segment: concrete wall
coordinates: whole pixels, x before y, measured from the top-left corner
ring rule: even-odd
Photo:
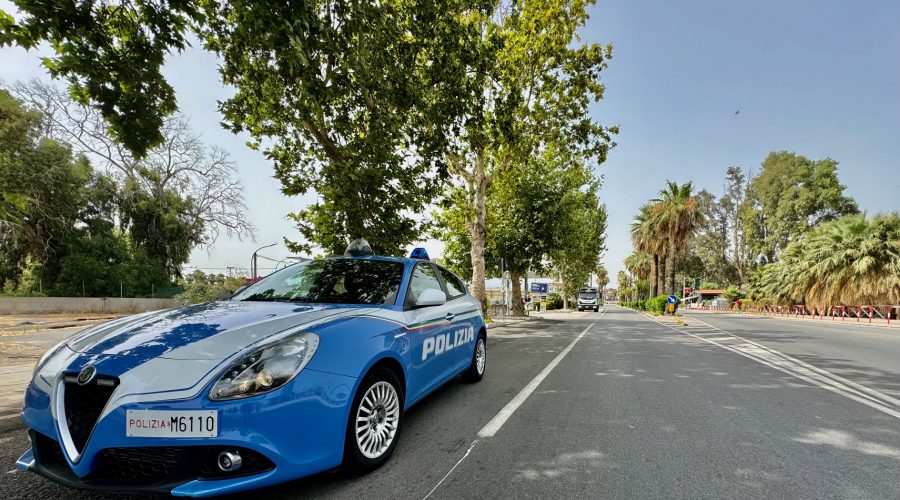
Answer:
[[[134,298],[90,298],[68,297],[0,297],[0,314],[96,313],[135,313],[169,308],[180,307],[181,303],[172,299]]]

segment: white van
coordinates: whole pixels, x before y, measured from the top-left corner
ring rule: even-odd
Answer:
[[[592,310],[596,312],[599,311],[600,301],[599,294],[597,288],[580,288],[578,295],[578,311],[587,310]]]

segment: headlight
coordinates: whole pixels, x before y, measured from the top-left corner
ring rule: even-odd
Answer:
[[[319,337],[312,333],[298,333],[286,337],[260,348],[231,366],[212,388],[209,395],[211,400],[221,400],[234,399],[258,395],[274,390],[284,385],[296,376],[310,360],[316,351],[319,343]]]

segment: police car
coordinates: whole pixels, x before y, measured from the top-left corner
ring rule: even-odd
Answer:
[[[486,364],[486,331],[480,307],[457,276],[428,260],[423,249],[414,250],[414,258],[376,257],[364,241],[356,241],[344,256],[294,264],[238,291],[230,300],[126,317],[95,326],[54,347],[41,358],[26,391],[22,417],[33,444],[16,465],[69,486],[99,490],[149,491],[199,497],[235,492],[275,484],[344,465],[362,473],[384,464],[396,446],[406,410],[455,376],[474,383],[483,377]]]

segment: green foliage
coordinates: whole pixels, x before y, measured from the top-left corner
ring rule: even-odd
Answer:
[[[667,304],[668,295],[660,295],[649,299],[634,301],[621,301],[619,305],[647,312],[654,315],[661,315],[667,313],[668,303]],[[680,301],[675,304],[676,312]]]
[[[177,109],[174,91],[160,72],[166,56],[187,46],[186,28],[201,18],[198,3],[191,0],[177,0],[118,2],[70,1],[61,3],[36,0],[17,0],[16,5],[25,16],[18,25],[6,12],[0,11],[0,46],[15,44],[31,50],[43,42],[49,42],[56,52],[56,56],[43,59],[44,65],[54,78],[63,78],[69,82],[72,96],[83,104],[91,104],[101,111],[114,137],[139,156],[164,139],[161,130],[164,117]]]
[[[289,244],[294,250],[307,250],[315,243],[330,253],[341,253],[350,240],[364,236],[378,254],[397,255],[423,232],[416,212],[435,198],[447,169],[444,160],[448,139],[457,128],[460,101],[466,97],[465,69],[477,55],[468,44],[478,33],[466,15],[476,4],[466,1],[442,2],[389,0],[382,2],[259,2],[242,0],[234,2],[206,2],[206,23],[200,31],[207,48],[220,55],[222,81],[237,91],[220,105],[227,126],[235,132],[248,132],[258,144],[272,144],[264,153],[275,162],[275,176],[281,181],[283,194],[295,196],[314,190],[319,196],[317,202],[292,215],[305,242]]]
[[[546,310],[558,310],[563,308],[564,302],[562,296],[558,294],[552,293],[548,294],[546,302]]]
[[[597,281],[597,287],[601,289],[605,287],[609,284],[609,275],[606,267],[602,265],[598,265],[597,269],[595,270]]]
[[[470,215],[472,208],[465,188],[457,185],[451,185],[438,203],[438,209],[432,213],[434,223],[431,229],[430,235],[444,243],[443,260],[446,267],[460,277],[472,277],[471,242],[471,232],[469,228]],[[489,264],[499,260],[491,256],[485,260]],[[486,214],[490,218],[492,214]],[[497,269],[489,268],[493,271]]]
[[[692,240],[697,229],[705,222],[704,215],[699,207],[699,203],[693,192],[693,184],[689,182],[681,185],[668,180],[666,187],[660,191],[659,198],[654,200],[653,224],[657,231],[657,237],[663,237],[667,239],[666,266],[667,277],[665,291],[671,294],[675,294],[675,274],[676,270],[675,259],[676,255],[685,251]]]
[[[622,289],[626,288],[631,286],[633,280],[629,277],[627,273],[623,271],[617,271],[617,287],[618,285],[620,296],[622,293]]]
[[[198,270],[186,277],[179,283],[184,287],[184,291],[174,297],[187,304],[193,304],[226,299],[238,289],[242,286],[244,282],[243,278],[227,276],[221,274],[211,275]]]
[[[21,201],[14,206],[6,204],[0,218],[0,282],[5,293],[74,296],[151,296],[158,289],[170,284],[188,258],[190,249],[200,241],[203,227],[196,227],[192,200],[181,196],[172,189],[152,195],[129,179],[121,187],[114,179],[95,170],[84,156],[74,156],[69,145],[43,136],[43,116],[25,108],[5,91],[0,91],[0,193],[3,199],[15,198]]]
[[[764,300],[778,304],[803,304],[824,307],[835,305],[890,304],[900,302],[900,213],[891,213],[868,218],[864,215],[850,215],[824,224],[808,231],[801,237],[790,243],[776,263],[760,266],[751,277],[748,296],[755,301]]]
[[[748,242],[753,255],[763,254],[768,262],[773,262],[790,242],[798,238],[811,228],[844,215],[858,213],[857,204],[843,193],[845,188],[839,181],[837,175],[837,162],[831,159],[812,160],[794,153],[781,151],[771,153],[763,163],[761,173],[751,181],[741,208],[741,217]]]
[[[635,281],[634,286],[634,290],[637,296],[641,298],[649,297],[650,293],[650,284],[649,280],[644,279]]]
[[[732,286],[727,288],[723,292],[723,297],[730,302],[733,302],[739,299],[743,298],[743,293],[736,287]]]
[[[464,105],[481,93],[464,80],[492,57],[481,52],[480,20],[487,6],[478,1],[360,2],[349,0],[301,2],[142,0],[113,5],[106,2],[74,2],[61,9],[44,2],[22,0],[16,3],[26,16],[19,26],[5,13],[0,22],[0,43],[31,47],[48,40],[57,55],[44,61],[53,75],[68,79],[73,97],[100,110],[115,138],[140,157],[163,140],[164,118],[176,109],[174,92],[160,71],[166,54],[186,47],[189,30],[199,37],[206,48],[219,56],[222,81],[236,92],[219,105],[227,128],[251,134],[253,148],[266,144],[265,154],[275,162],[275,173],[286,195],[301,195],[313,190],[320,195],[318,201],[293,215],[305,242],[288,242],[292,249],[307,249],[315,243],[330,253],[340,253],[350,239],[365,236],[378,253],[395,255],[423,232],[417,211],[434,199],[446,173],[445,155],[449,141],[459,133]]]
[[[640,251],[630,254],[624,261],[624,265],[632,275],[641,280],[646,280],[650,277],[652,266],[652,255],[646,252]]]

